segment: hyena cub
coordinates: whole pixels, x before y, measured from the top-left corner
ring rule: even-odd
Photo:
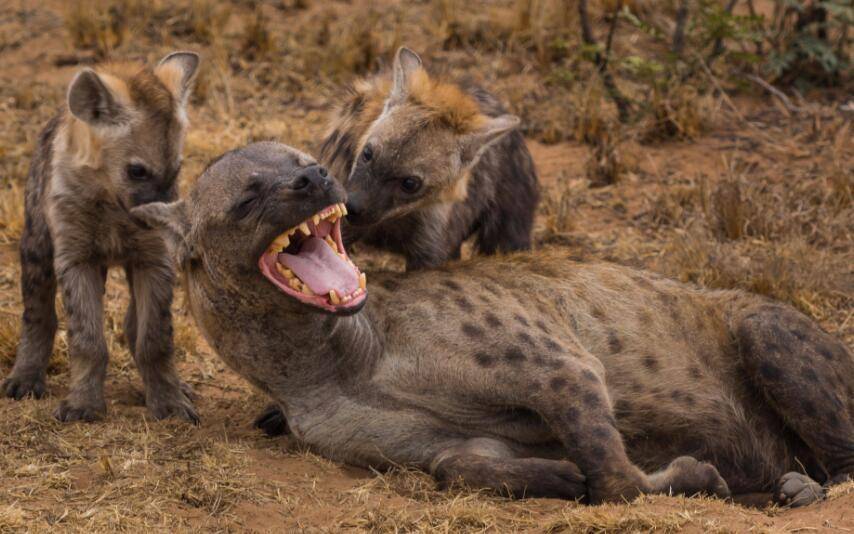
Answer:
[[[41,134],[31,165],[25,196],[26,222],[20,245],[24,312],[21,338],[12,372],[1,386],[6,397],[44,396],[45,374],[57,327],[55,297],[58,280],[67,319],[71,377],[71,389],[54,414],[61,421],[101,419],[106,410],[103,389],[108,357],[103,328],[102,302],[108,266],[123,265],[130,288],[131,300],[124,323],[125,334],[144,383],[147,406],[157,419],[175,415],[196,422],[198,417],[171,360],[173,346],[170,308],[174,275],[170,255],[159,232],[142,226],[131,217],[129,208],[150,202],[173,200],[177,194],[176,178],[181,164],[181,152],[187,124],[185,108],[200,58],[193,52],[175,52],[162,59],[154,68],[133,64],[115,64],[103,69],[80,71],[68,87],[67,108],[51,120]]]
[[[337,111],[319,154],[334,176],[344,179],[348,195],[347,241],[360,240],[405,255],[407,269],[436,267],[451,258],[459,258],[462,241],[474,234],[478,251],[485,254],[530,248],[530,235],[539,194],[536,170],[521,133],[516,129],[520,119],[507,113],[493,96],[482,89],[438,81],[427,75],[417,54],[403,47],[396,53],[391,78],[383,76],[357,82],[346,101]]]

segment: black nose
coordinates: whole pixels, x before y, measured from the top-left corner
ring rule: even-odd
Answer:
[[[316,186],[322,190],[326,191],[332,188],[334,184],[333,180],[328,175],[328,171],[323,167],[318,165],[314,165],[301,170],[291,185],[292,189],[298,190],[303,189],[311,185]]]

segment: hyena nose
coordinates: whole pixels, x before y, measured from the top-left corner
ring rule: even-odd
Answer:
[[[296,190],[300,190],[312,185],[317,187],[323,191],[329,191],[334,185],[334,181],[328,176],[328,172],[324,167],[317,165],[313,165],[302,170],[293,181],[291,185],[292,189]]]

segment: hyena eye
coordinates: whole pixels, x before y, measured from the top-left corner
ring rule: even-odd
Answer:
[[[371,160],[373,156],[373,151],[370,145],[368,145],[363,149],[362,156],[364,161],[367,162],[371,161]]]
[[[126,171],[129,178],[137,181],[141,180],[145,180],[148,176],[148,171],[145,166],[138,164],[129,164]]]
[[[420,189],[422,185],[422,181],[419,177],[404,177],[400,182],[400,186],[403,191],[408,194],[412,194],[416,193]]]

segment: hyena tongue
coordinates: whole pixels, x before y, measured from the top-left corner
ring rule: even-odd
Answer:
[[[322,295],[328,294],[330,290],[334,290],[340,295],[348,295],[359,288],[359,274],[323,240],[313,236],[307,238],[302,242],[300,250],[297,254],[280,253],[277,257],[278,262],[292,270],[298,278],[308,286],[315,294]]]

